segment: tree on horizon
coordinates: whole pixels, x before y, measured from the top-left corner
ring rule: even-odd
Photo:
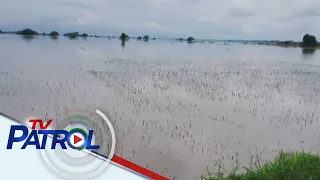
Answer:
[[[82,35],[81,33],[81,37],[85,37],[84,38],[88,37],[88,34],[87,33],[83,33]]]
[[[76,39],[79,35],[79,33],[77,32],[73,32],[69,33],[65,33],[64,36],[66,36],[70,38],[71,39]]]
[[[309,34],[305,34],[303,38],[303,47],[316,47],[317,45],[318,44],[315,36]]]
[[[122,33],[119,38],[120,40],[125,41],[130,39],[130,38],[127,34],[123,33]]]
[[[31,29],[25,28],[27,29],[20,30],[22,31],[17,31],[16,34],[21,35],[39,35],[39,33]]]
[[[188,43],[193,43],[195,39],[192,37],[188,37],[187,40]]]
[[[145,41],[149,41],[149,37],[150,36],[146,35],[144,36],[143,37],[144,42]]]
[[[49,33],[49,36],[54,37],[59,36],[59,33],[57,31],[53,31]]]

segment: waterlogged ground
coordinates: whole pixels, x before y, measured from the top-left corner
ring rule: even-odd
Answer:
[[[238,166],[240,171],[245,170],[240,166],[254,166],[252,162],[259,158],[260,163],[273,158],[281,150],[302,150],[320,153],[319,130],[320,75],[319,56],[317,52],[312,55],[302,55],[300,49],[247,45],[197,44],[191,45],[167,42],[130,42],[123,48],[118,41],[99,40],[82,40],[72,41],[65,39],[54,40],[42,39],[25,40],[15,37],[1,36],[0,41],[0,107],[2,112],[23,121],[31,116],[63,119],[68,109],[82,108],[93,112],[97,107],[108,115],[115,129],[117,141],[116,154],[173,179],[199,179],[201,175],[215,174],[218,170],[218,161],[221,160],[222,166],[229,171]]]

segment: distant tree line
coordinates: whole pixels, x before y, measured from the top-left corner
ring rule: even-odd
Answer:
[[[195,42],[195,38],[193,37],[188,37],[187,39],[181,38],[177,38],[176,41],[183,42],[183,41],[187,41],[189,43],[194,43]]]
[[[140,41],[142,40],[145,41],[149,41],[150,38],[149,35],[145,35],[142,37],[143,36],[138,36],[136,39]],[[156,38],[152,38],[152,40],[156,40]]]
[[[30,29],[27,28],[20,31],[13,32],[9,32],[1,31],[0,29],[0,33],[10,33],[27,36],[34,36],[38,35],[49,36],[53,38],[56,38],[60,36],[60,33],[57,31],[52,31],[49,33],[48,34],[44,33],[38,33],[37,31]],[[104,37],[109,39],[113,38],[116,38],[116,36],[105,36],[89,35],[86,33],[81,34],[78,32],[67,32],[69,33],[65,33],[62,35],[71,39],[75,39],[79,37],[85,37],[83,38],[90,37],[97,37],[95,38]],[[127,41],[131,39],[130,38],[126,33],[121,33],[121,36],[120,34],[119,39],[123,41]],[[189,37],[186,39],[180,38],[176,40],[179,41],[188,41],[186,42],[191,43],[195,42],[195,39],[193,37]],[[150,36],[148,35],[143,35],[145,36],[140,36],[135,39],[139,40],[148,41],[150,40]],[[152,38],[152,40],[156,40],[156,38]]]
[[[74,39],[79,37],[83,37],[84,38],[88,37],[88,34],[86,33],[81,34],[78,32],[68,32],[70,33],[65,33],[64,36],[71,38],[69,39]]]
[[[280,45],[278,46],[294,47],[313,48],[320,47],[320,45],[317,40],[315,36],[310,34],[305,34],[303,37],[301,42],[289,41],[280,41],[276,40],[270,41],[256,41],[256,43],[261,44]],[[61,35],[57,31],[53,31],[47,34],[45,33],[38,33],[37,31],[27,28],[19,31],[6,31],[0,30],[0,34],[14,34],[26,36],[35,36],[40,35],[45,36],[49,36],[53,38],[56,38]],[[85,33],[80,34],[79,32],[69,32],[62,35],[71,39],[75,39],[79,37],[84,37],[82,38],[90,37],[94,37],[98,38],[103,37],[111,39],[112,38],[118,38],[115,36],[107,36],[89,35]],[[185,39],[183,38],[178,38],[175,40],[181,42],[185,41],[189,43],[200,42],[202,42],[198,40],[196,41],[194,37],[189,37]],[[119,37],[119,39],[123,41],[127,41],[131,39],[130,38],[126,33],[122,33]],[[148,34],[143,36],[138,36],[136,39],[140,41],[142,40],[145,41],[149,41],[150,38]],[[152,38],[152,40],[156,40],[156,38]]]
[[[0,34],[14,34],[26,36],[36,36],[40,35],[44,36],[48,36],[56,38],[61,35],[60,34],[58,31],[52,31],[49,33],[48,34],[44,33],[38,33],[37,31],[27,28],[19,31],[4,31],[0,30]],[[72,39],[79,37],[82,37],[85,38],[90,36],[86,33],[84,33],[80,34],[79,32],[71,32],[63,34],[63,35]],[[99,37],[101,36],[93,35],[89,37]],[[107,36],[110,38],[115,38],[115,36]]]
[[[28,28],[18,31],[4,31],[0,30],[0,34],[14,34],[26,36],[40,36],[38,35],[45,36],[49,36],[55,38],[56,38],[61,35],[60,34],[58,31],[52,31],[49,33],[38,33],[37,31]],[[69,33],[64,33],[63,36],[68,37],[71,39],[74,39],[80,37],[86,38],[87,37],[105,38],[110,38],[108,39],[114,38],[118,38],[115,36],[103,36],[93,35],[89,35],[86,33],[82,33],[82,34],[78,32],[67,32]]]
[[[313,35],[307,34],[306,33],[303,37],[301,42],[297,42],[289,40],[290,41],[281,41],[276,44],[280,46],[290,47],[294,47],[311,48],[315,48],[320,46],[320,45],[317,41],[315,36]]]

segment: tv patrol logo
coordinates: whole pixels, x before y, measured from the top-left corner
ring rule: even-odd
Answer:
[[[46,122],[35,118],[29,119],[26,126],[11,126],[7,145],[7,149],[17,148],[21,149],[34,148],[39,150],[42,158],[47,166],[55,173],[66,179],[89,179],[101,173],[109,164],[114,154],[116,141],[113,127],[107,116],[97,109],[94,113],[90,113],[85,110],[77,109],[68,111],[66,117],[59,121],[50,119]],[[107,156],[107,158],[103,158],[97,155],[96,152]]]
[[[28,122],[32,124],[32,130],[29,134],[28,127],[21,125],[12,125],[10,131],[7,145],[7,149],[12,149],[13,143],[25,141],[21,148],[24,149],[28,146],[34,146],[38,149],[46,149],[47,138],[51,135],[53,139],[51,145],[51,149],[55,149],[58,143],[62,149],[67,149],[65,142],[73,149],[81,150],[86,149],[92,150],[96,150],[100,149],[100,145],[92,145],[93,130],[89,129],[89,134],[84,129],[80,128],[73,128],[69,131],[65,130],[49,130],[47,129],[51,123],[52,119],[45,123],[40,119],[32,119]],[[15,137],[16,131],[21,131],[22,135],[19,137]],[[36,130],[36,125],[39,124],[40,130]],[[42,135],[42,141],[39,140],[39,135]],[[87,124],[78,123],[85,126]]]

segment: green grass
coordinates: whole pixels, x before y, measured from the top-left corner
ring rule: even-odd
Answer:
[[[224,177],[220,176],[212,177],[202,177],[202,180],[320,180],[320,155],[314,155],[310,153],[301,152],[297,153],[289,153],[281,152],[279,156],[273,161],[275,162],[268,163],[256,170],[247,170],[247,172],[242,174],[237,174],[233,173],[229,175]]]

